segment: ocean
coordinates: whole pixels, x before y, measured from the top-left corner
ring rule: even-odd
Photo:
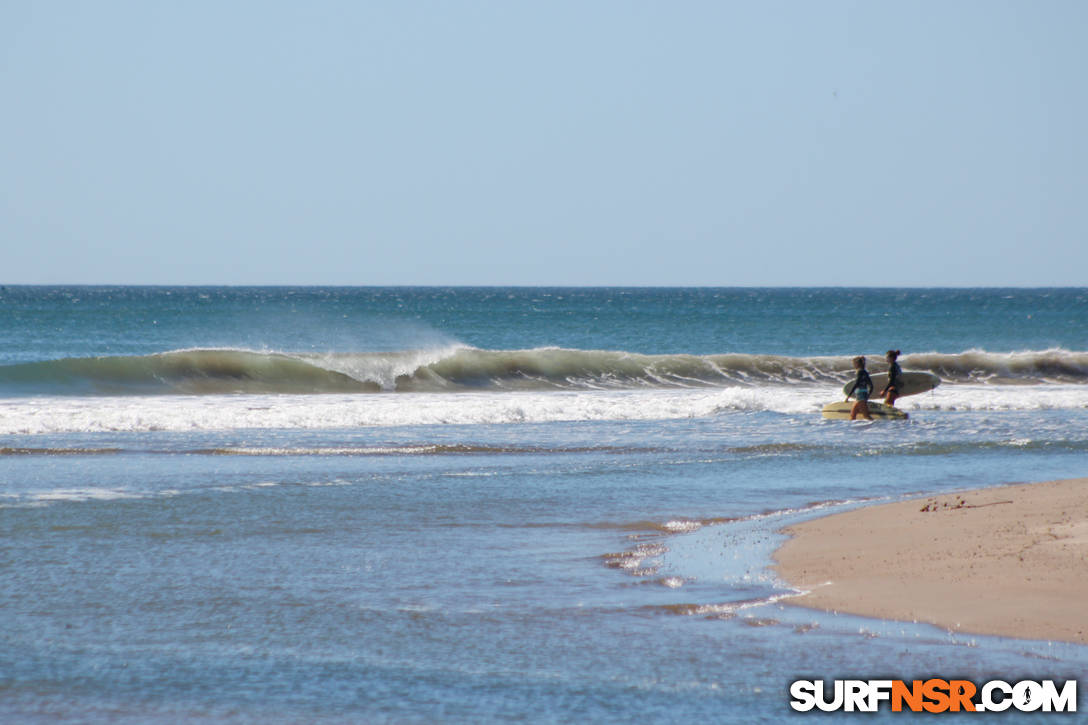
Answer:
[[[0,721],[18,723],[778,722],[793,717],[788,690],[792,680],[860,678],[1072,679],[1088,675],[1088,647],[1001,638],[809,610],[789,604],[793,590],[770,568],[785,525],[850,507],[922,494],[1088,475],[1088,289],[814,289],[31,287],[0,288]],[[869,355],[871,371],[883,371],[886,349],[902,349],[902,368],[936,373],[940,387],[899,401],[910,420],[867,423],[822,420],[821,405],[842,398],[854,354]]]

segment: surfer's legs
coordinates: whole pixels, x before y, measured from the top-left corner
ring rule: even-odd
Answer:
[[[889,388],[886,394],[884,401],[885,405],[894,406],[894,401],[898,398],[898,394],[896,388]]]
[[[873,420],[870,411],[869,412],[867,401],[863,400],[859,400],[854,405],[851,410],[850,420],[855,420],[859,414],[867,420]]]

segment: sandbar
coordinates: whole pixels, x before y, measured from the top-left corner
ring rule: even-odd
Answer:
[[[795,605],[878,618],[929,623],[951,631],[1028,639],[1088,644],[1088,477],[1041,483],[1001,486],[868,506],[791,526],[783,531],[792,537],[774,554],[779,577],[805,593],[789,600]]]

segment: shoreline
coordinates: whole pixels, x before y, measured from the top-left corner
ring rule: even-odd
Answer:
[[[932,624],[954,632],[1088,644],[1088,618],[1084,614],[1088,593],[1088,477],[971,490],[862,507],[793,525],[781,530],[791,537],[774,553],[774,569],[784,581],[805,592],[789,600],[798,606],[870,617]]]

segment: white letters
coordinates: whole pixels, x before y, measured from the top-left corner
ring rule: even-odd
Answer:
[[[1006,682],[999,680],[995,680],[987,683],[982,688],[981,693],[982,705],[986,711],[993,711],[998,712],[1007,710],[1012,704],[1012,697],[1013,688]],[[993,698],[993,693],[995,690],[1000,691],[1004,696],[1000,702],[996,702]]]
[[[892,684],[892,680],[869,680],[870,690],[868,704],[868,712],[875,712],[879,710],[881,701],[890,700]]]
[[[816,705],[815,689],[815,685],[812,681],[798,680],[791,684],[790,691],[792,698],[790,705],[794,710],[802,712],[810,711]]]
[[[1047,712],[1053,711],[1062,712],[1075,712],[1077,697],[1077,680],[1070,680],[1065,682],[1059,694],[1053,680],[1044,680],[1042,684],[1043,696],[1043,710]]]
[[[836,680],[829,683],[819,680],[796,680],[790,685],[791,706],[795,711],[807,712],[817,708],[824,712],[878,712],[886,701],[894,711],[964,712],[1002,712],[1012,708],[1021,712],[1077,712],[1077,680],[1067,680],[1059,687],[1054,680],[1035,681],[1025,680],[1012,684],[1002,680],[991,680],[978,688],[970,681],[937,679],[904,681],[900,680]]]
[[[844,682],[845,686],[844,697],[845,711],[849,712],[858,711],[869,711],[867,707],[867,693],[869,688],[867,682],[860,680],[849,680]]]

